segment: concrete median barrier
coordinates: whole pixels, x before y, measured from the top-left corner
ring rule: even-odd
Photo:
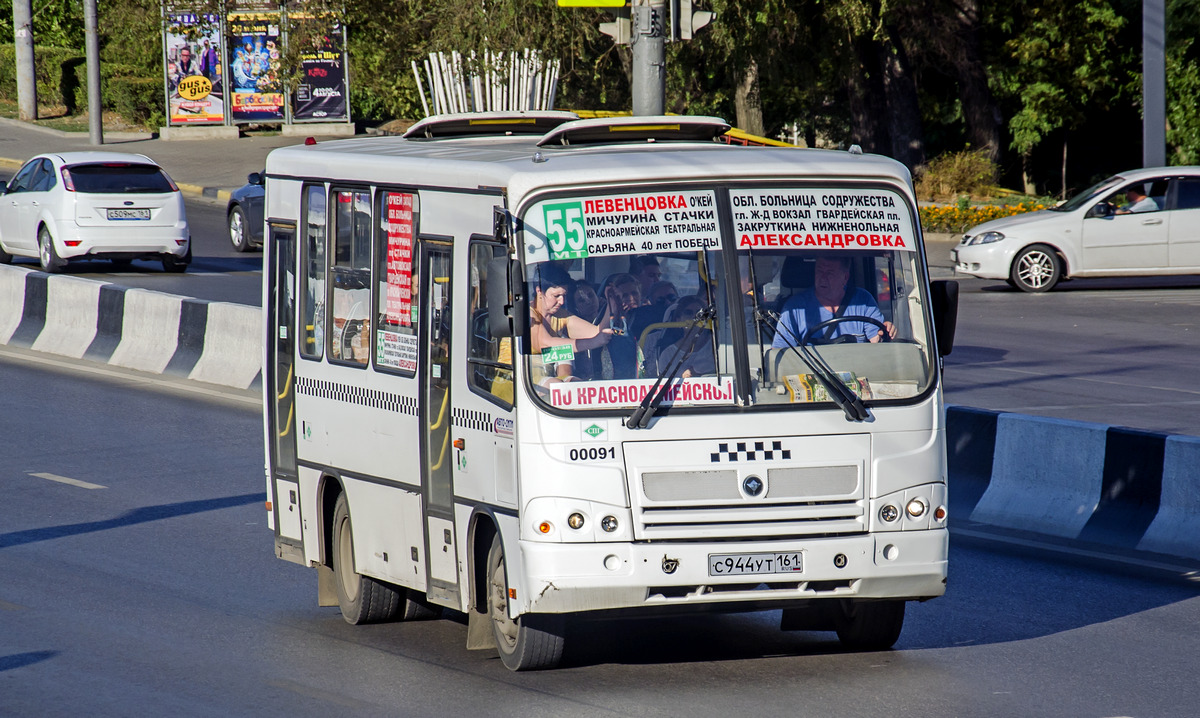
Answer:
[[[142,289],[132,289],[77,277],[49,275],[24,267],[0,266],[0,343],[157,374],[164,374],[241,389],[255,389],[261,381],[261,310],[256,307],[186,298]]]
[[[1085,545],[1200,559],[1200,487],[1195,466],[1200,465],[1200,439],[1119,427],[954,406],[947,408],[947,441],[952,515],[979,524],[1073,541]]]

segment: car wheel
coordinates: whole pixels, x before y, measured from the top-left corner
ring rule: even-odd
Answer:
[[[68,263],[58,255],[54,246],[52,237],[47,227],[43,225],[39,229],[38,233],[39,259],[42,270],[48,273],[54,273],[58,272]]]
[[[506,575],[506,564],[500,539],[498,535],[493,538],[487,561],[488,599],[488,610],[499,655],[505,666],[514,671],[535,670],[553,668],[560,662],[564,648],[565,620],[560,614],[525,614],[514,620],[508,614],[508,589]]]
[[[248,222],[244,213],[240,206],[235,205],[228,213],[228,228],[230,240],[235,250],[239,252],[247,252],[251,246],[251,234]]]
[[[1014,258],[1010,273],[1010,279],[1017,288],[1026,292],[1039,293],[1048,291],[1054,287],[1062,277],[1062,263],[1056,252],[1048,246],[1035,244],[1024,248]]]
[[[165,255],[162,259],[163,270],[170,273],[182,273],[186,271],[192,260],[192,251],[190,242],[187,251],[182,258],[177,257],[173,255]]]

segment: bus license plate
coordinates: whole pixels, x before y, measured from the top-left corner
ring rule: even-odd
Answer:
[[[117,209],[107,209],[107,218],[110,220],[150,220],[150,209],[127,209],[119,208]]]
[[[782,574],[802,572],[802,557],[800,552],[788,552],[784,553],[724,554],[709,554],[709,576],[761,574]]]

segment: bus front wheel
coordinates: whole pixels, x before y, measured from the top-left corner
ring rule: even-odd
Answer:
[[[905,611],[905,602],[901,600],[887,601],[867,601],[859,602],[846,600],[836,616],[836,631],[841,644],[850,650],[869,651],[887,650],[892,647],[898,639],[903,627]]]
[[[505,666],[514,671],[547,669],[557,666],[561,659],[564,647],[565,619],[559,614],[523,614],[514,620],[509,616],[508,609],[509,590],[504,553],[500,538],[495,535],[488,556],[488,611],[499,655]]]

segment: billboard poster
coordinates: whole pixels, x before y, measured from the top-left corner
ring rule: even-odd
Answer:
[[[349,119],[346,86],[345,57],[343,51],[343,35],[341,25],[335,21],[314,19],[310,16],[291,16],[301,30],[288,35],[292,39],[301,41],[306,47],[300,53],[302,77],[293,98],[293,119],[299,121],[345,121]]]
[[[280,53],[280,14],[276,12],[239,12],[229,14],[227,22],[230,49],[229,58],[231,116],[234,122],[280,122],[284,120],[284,98],[277,81]]]
[[[168,15],[165,31],[165,69],[168,104],[168,120],[171,125],[194,124],[219,124],[225,122],[227,84],[223,73],[220,22],[218,15],[187,13],[173,13]]]

